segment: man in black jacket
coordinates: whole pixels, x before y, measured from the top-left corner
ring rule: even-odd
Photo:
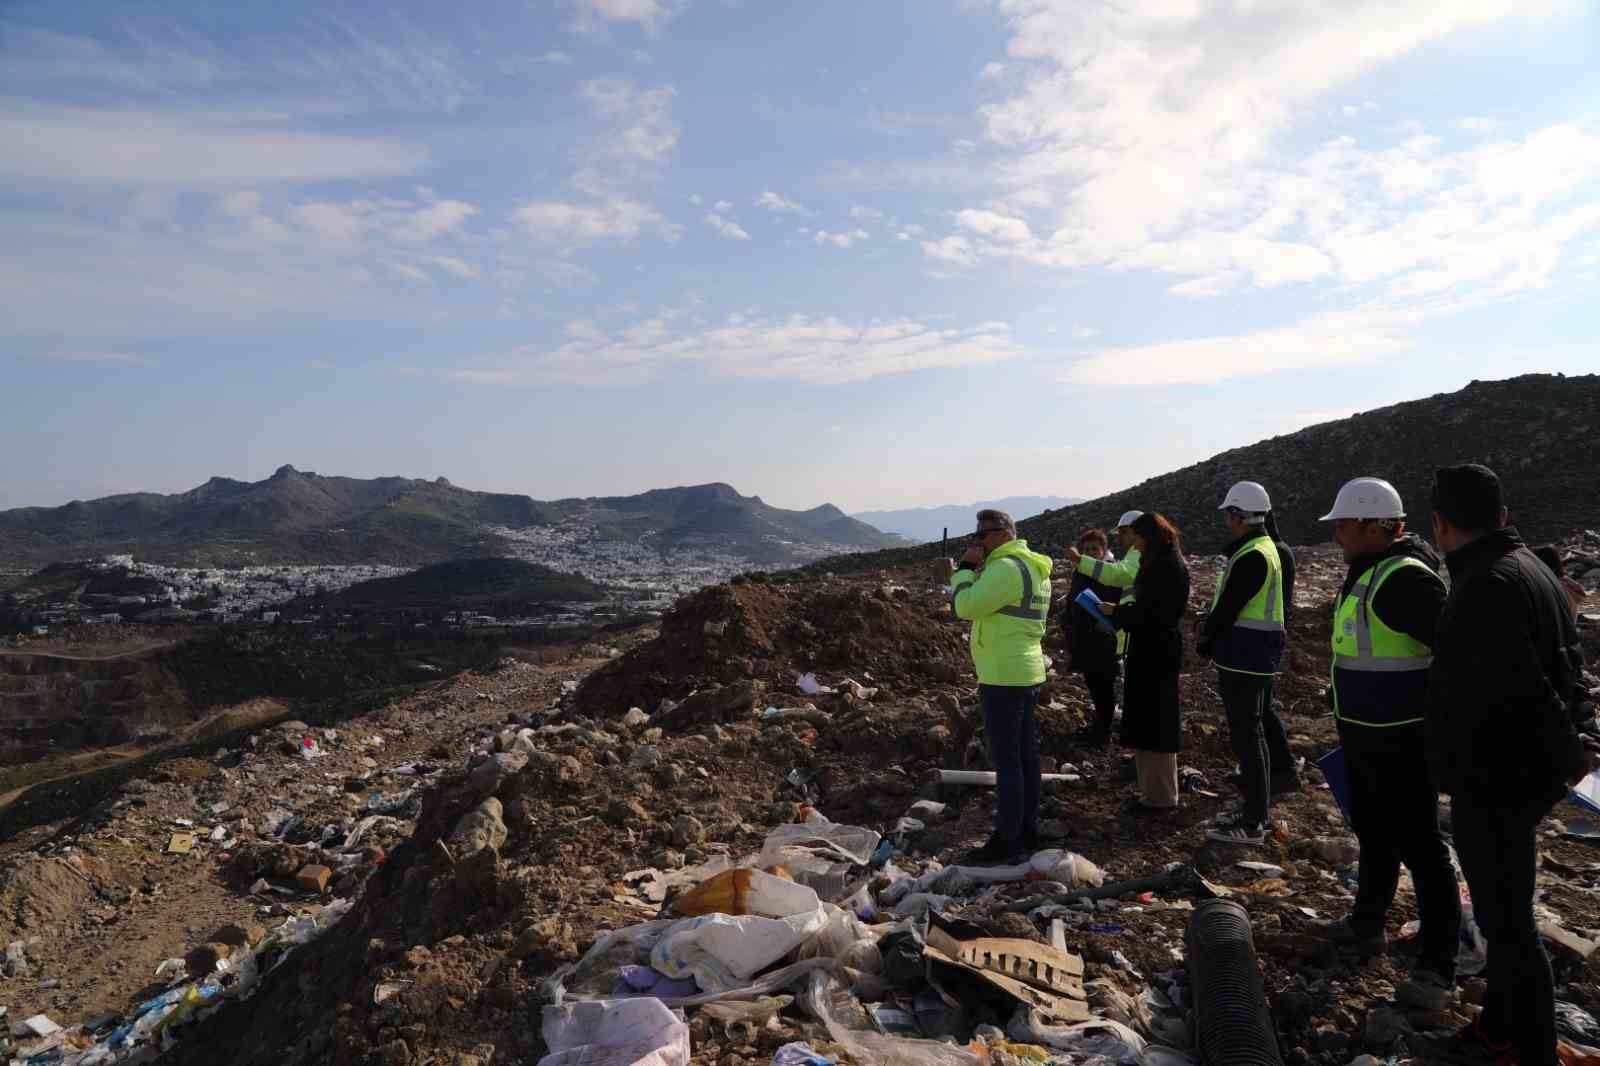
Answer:
[[[1488,944],[1487,987],[1482,1015],[1457,1041],[1481,1055],[1512,1055],[1521,1066],[1556,1066],[1553,976],[1533,918],[1538,824],[1588,768],[1575,725],[1581,694],[1582,652],[1564,590],[1508,523],[1498,478],[1486,467],[1470,463],[1437,471],[1432,496],[1435,539],[1445,554],[1453,585],[1438,626],[1429,681],[1426,722],[1428,764],[1440,789],[1452,797],[1454,844],[1472,896],[1474,917]]]
[[[1102,602],[1117,603],[1121,598],[1121,590],[1096,581],[1087,574],[1074,572],[1065,610],[1062,615],[1073,671],[1081,674],[1094,706],[1094,721],[1073,735],[1073,744],[1091,747],[1104,747],[1110,740],[1115,712],[1119,671],[1119,640],[1115,631],[1095,618],[1075,600],[1083,590],[1090,589]],[[1101,560],[1108,555],[1109,540],[1099,529],[1089,529],[1081,535],[1076,546],[1081,556]]]

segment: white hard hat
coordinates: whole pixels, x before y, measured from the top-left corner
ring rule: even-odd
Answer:
[[[1269,495],[1261,484],[1251,481],[1241,481],[1231,487],[1218,510],[1236,509],[1248,513],[1265,513],[1272,509]]]
[[[1398,519],[1406,517],[1400,494],[1387,480],[1371,477],[1359,477],[1346,482],[1339,491],[1331,511],[1322,517],[1319,521],[1333,521],[1341,519]]]
[[[1137,510],[1129,510],[1122,514],[1116,524],[1117,528],[1123,528],[1131,526],[1134,522],[1142,516],[1144,512]]]

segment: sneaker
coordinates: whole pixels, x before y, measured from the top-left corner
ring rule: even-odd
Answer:
[[[1413,969],[1409,977],[1396,987],[1394,999],[1401,1005],[1428,1011],[1443,1011],[1456,1001],[1456,988],[1453,980],[1428,967],[1419,965]]]
[[[1218,826],[1208,831],[1207,836],[1211,841],[1227,844],[1258,846],[1264,844],[1266,837],[1265,829],[1261,824],[1237,821],[1231,824]]]
[[[1374,935],[1363,934],[1356,929],[1348,916],[1336,920],[1317,923],[1312,926],[1313,933],[1328,941],[1335,949],[1352,951],[1365,956],[1384,954],[1387,950],[1387,939],[1384,931],[1380,930]]]
[[[961,865],[1006,865],[1020,859],[1020,844],[995,834],[991,836],[984,845],[968,852],[961,860]]]

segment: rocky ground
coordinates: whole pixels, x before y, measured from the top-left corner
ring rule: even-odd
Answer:
[[[843,576],[753,577],[690,595],[653,628],[537,663],[512,659],[323,727],[286,723],[209,756],[168,760],[70,820],[36,821],[0,849],[0,937],[10,945],[0,995],[12,1024],[40,1013],[68,1028],[37,1061],[110,1062],[88,1050],[151,998],[176,988],[165,1062],[181,1064],[534,1064],[547,1051],[540,1026],[551,975],[605,935],[655,918],[673,875],[725,856],[735,861],[759,851],[770,832],[811,812],[888,834],[916,803],[917,821],[892,837],[890,866],[865,872],[887,912],[895,872],[916,876],[953,860],[987,832],[989,791],[932,785],[936,769],[984,766],[961,627],[926,574],[905,570]],[[1068,738],[1085,720],[1089,700],[1075,676],[1055,676],[1043,692],[1040,719],[1047,768],[1070,775],[1045,798],[1045,845],[1081,855],[1115,883],[1181,868],[1167,883],[1081,907],[1051,883],[1028,879],[991,888],[946,882],[945,914],[976,932],[1041,941],[1059,916],[1068,949],[1083,957],[1090,1008],[1164,1045],[1186,1042],[1181,1002],[1184,930],[1200,899],[1225,894],[1248,906],[1278,1042],[1288,1063],[1411,1062],[1409,1033],[1454,1025],[1462,1016],[1409,1014],[1391,1003],[1405,953],[1365,962],[1336,956],[1307,932],[1313,921],[1343,914],[1355,879],[1354,844],[1316,771],[1275,812],[1277,840],[1256,850],[1208,846],[1204,827],[1229,805],[1231,754],[1209,667],[1194,660],[1185,676],[1185,798],[1181,813],[1153,820],[1123,814],[1132,768],[1121,751],[1073,749]],[[1562,806],[1542,829],[1541,904],[1551,922],[1562,997],[1584,1011],[1600,1010],[1600,921],[1596,843],[1564,835],[1576,808]],[[1344,567],[1330,549],[1304,550],[1292,653],[1277,689],[1295,752],[1312,760],[1334,745],[1324,700],[1329,608]],[[837,1061],[874,1062],[861,1046],[837,1046],[801,999],[754,1032],[727,1025],[711,1007],[687,1011],[694,1063],[766,1064],[781,1045],[805,1039]],[[1194,560],[1197,614],[1217,561]],[[1408,883],[1393,914],[1392,936],[1415,914]],[[855,985],[862,1000],[895,996],[882,980]],[[1600,662],[1600,625],[1586,625],[1587,652]],[[1568,548],[1586,561],[1600,546],[1576,540]],[[824,691],[804,694],[796,682],[807,673]],[[1061,1051],[1056,1062],[1095,1061]]]

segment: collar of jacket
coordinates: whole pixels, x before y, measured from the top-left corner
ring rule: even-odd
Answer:
[[[1385,560],[1402,556],[1416,558],[1437,572],[1440,565],[1439,557],[1432,547],[1414,534],[1407,533],[1398,538],[1382,551],[1358,558],[1350,562],[1342,589],[1341,598],[1349,593],[1354,584],[1368,569]]]
[[[1452,578],[1456,579],[1492,564],[1496,560],[1525,545],[1515,526],[1507,526],[1490,532],[1446,555],[1445,560]]]

